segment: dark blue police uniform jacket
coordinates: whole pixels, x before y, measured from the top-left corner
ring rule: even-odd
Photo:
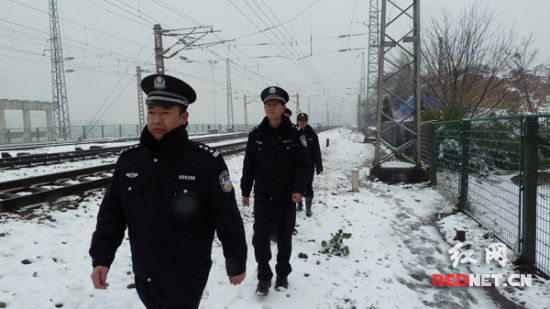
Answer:
[[[307,125],[305,129],[303,130],[305,135],[307,139],[308,151],[310,158],[310,163],[312,163],[311,169],[315,167],[318,173],[323,172],[323,167],[319,142],[318,136],[311,126]]]
[[[282,122],[278,128],[271,128],[267,117],[265,117],[260,125],[252,130],[249,134],[243,166],[243,174],[241,180],[241,186],[242,196],[249,197],[253,186],[255,195],[277,198],[290,199],[292,193],[304,193],[309,163],[306,138],[300,128],[290,122],[287,117],[282,117]]]
[[[96,229],[89,252],[93,260],[93,266],[101,265],[109,267],[124,236],[124,230],[128,227],[134,271],[136,278],[158,283],[177,279],[183,276],[208,273],[211,266],[211,249],[215,230],[221,241],[225,258],[227,274],[231,276],[245,272],[247,250],[242,219],[236,204],[234,192],[225,163],[220,154],[204,145],[189,141],[184,125],[165,135],[160,141],[156,141],[145,128],[142,133],[140,144],[122,152],[117,162],[110,186],[107,190],[99,210]]]

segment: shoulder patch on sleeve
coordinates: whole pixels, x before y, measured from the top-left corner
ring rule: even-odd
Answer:
[[[230,178],[228,170],[225,170],[220,173],[219,178],[220,185],[223,191],[227,193],[231,192],[233,188]]]
[[[141,148],[141,144],[134,144],[136,145],[129,146],[129,147],[124,149],[120,151],[119,155],[123,155],[122,154],[132,150],[136,150],[140,148]]]
[[[301,144],[305,147],[307,147],[307,140],[305,136],[306,135],[300,135],[299,139],[300,139]]]

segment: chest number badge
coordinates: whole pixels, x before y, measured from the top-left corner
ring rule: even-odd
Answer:
[[[230,178],[229,173],[227,170],[225,170],[221,172],[219,176],[219,181],[223,191],[227,193],[230,192],[233,188]]]

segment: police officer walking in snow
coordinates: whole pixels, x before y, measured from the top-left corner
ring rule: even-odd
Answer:
[[[284,116],[290,119],[290,118],[292,115],[292,111],[288,108],[287,107],[283,113],[283,117]]]
[[[311,207],[312,209],[313,191],[312,185],[314,176],[314,169],[316,169],[318,175],[323,171],[323,167],[320,148],[318,136],[317,135],[311,126],[308,125],[308,115],[305,113],[299,113],[297,116],[297,125],[303,130],[307,140],[308,154],[309,152],[311,166],[309,168],[307,181],[305,194],[306,206],[306,216],[310,217],[312,214]],[[303,210],[303,205],[300,201],[297,208],[298,212]]]
[[[157,74],[145,77],[140,85],[147,96],[147,126],[143,129],[139,144],[122,152],[116,164],[111,185],[107,190],[99,209],[96,227],[89,252],[93,261],[92,281],[95,288],[104,289],[108,288],[107,274],[127,227],[130,242],[136,287],[139,297],[147,308],[198,308],[211,266],[211,250],[215,230],[222,243],[227,274],[231,283],[237,285],[244,281],[247,249],[242,220],[235,199],[235,195],[225,162],[219,153],[205,145],[190,141],[186,129],[189,114],[186,107],[197,99],[195,91],[185,82],[167,75]]]
[[[292,233],[296,216],[295,203],[301,201],[306,182],[308,161],[306,139],[300,129],[291,123],[288,117],[282,116],[289,98],[287,91],[274,85],[263,90],[261,94],[266,116],[258,127],[252,129],[249,135],[243,166],[243,170],[241,182],[242,200],[244,206],[249,206],[249,199],[251,191],[254,184],[254,228],[253,243],[256,260],[258,264],[258,283],[256,291],[258,295],[264,296],[268,294],[273,273],[269,264],[271,257],[270,240],[273,224],[277,226],[278,236],[277,244],[278,250],[277,256],[275,289],[281,291],[288,287],[287,277],[292,269],[290,264]]]

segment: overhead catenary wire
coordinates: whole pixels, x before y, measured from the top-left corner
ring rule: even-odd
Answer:
[[[65,36],[63,37],[65,44],[70,44],[73,42],[80,45],[93,48],[98,50],[100,51],[107,52],[120,57],[125,58],[130,58],[126,56],[110,50],[100,47],[98,47],[88,43],[73,39]],[[11,21],[1,18],[0,17],[0,21],[14,25],[20,27],[41,33],[46,34],[49,38],[49,33],[32,27]]]
[[[122,1],[118,0],[113,0],[119,3],[121,4],[119,5],[115,4],[108,0],[102,0],[105,2],[135,17],[144,21],[149,24],[157,24],[161,22],[161,21],[145,13]],[[136,13],[133,13],[122,7],[121,6],[121,5],[136,11]],[[149,19],[147,19],[143,18],[145,17]]]
[[[286,48],[290,42],[302,42],[311,40],[296,40],[294,28],[290,29],[293,34],[287,32],[292,20],[297,18],[314,5],[318,0],[311,1],[308,6],[290,19],[283,20],[277,17],[269,7],[256,1],[248,0],[248,4],[253,8],[259,5],[265,8],[256,14],[264,18],[253,17],[254,21],[261,20],[266,23],[258,22],[260,29],[264,29],[267,34],[273,41],[263,40],[270,46],[279,46],[275,50],[287,50],[279,55],[288,57],[297,68],[310,77],[312,83],[305,83],[295,80],[287,82],[288,76],[273,71],[262,58],[278,56],[268,55],[256,57],[243,47],[252,46],[257,44],[225,44],[227,55],[219,49],[204,49],[217,59],[223,59],[230,58],[232,66],[239,72],[244,74],[233,74],[232,78],[237,82],[233,84],[233,88],[240,92],[251,92],[244,89],[254,89],[253,92],[257,91],[259,86],[268,83],[277,84],[283,82],[289,87],[291,91],[299,87],[314,88],[306,91],[312,91],[317,88],[328,89],[323,83],[340,73],[343,69],[339,69],[327,79],[324,73],[321,79],[317,71],[318,67],[313,67],[310,61],[300,61],[296,59],[305,55],[304,49],[305,45]],[[135,53],[109,50],[109,46],[93,46],[83,36],[81,40],[71,40],[69,35],[68,40],[64,39],[66,45],[70,46],[70,56],[83,61],[68,61],[68,67],[74,69],[95,71],[113,75],[120,74],[116,67],[123,68],[134,60]],[[116,14],[124,22],[147,27],[147,21],[155,21],[154,16],[144,14],[136,7],[119,0],[113,0],[93,3],[89,0],[85,1],[112,14]],[[46,46],[47,38],[36,36],[25,42],[39,46]],[[182,10],[173,10],[174,5],[169,5],[168,9],[173,13],[186,15],[192,23],[201,24],[196,19],[190,16]],[[356,50],[355,48],[348,48],[344,50],[317,50],[315,54],[340,53]],[[201,79],[189,74],[187,70],[179,68],[184,62],[180,62],[174,69],[180,71],[186,72],[186,75],[211,84],[211,80]],[[79,20],[79,26],[85,31],[93,29]],[[313,38],[315,40],[338,39],[338,36]],[[168,5],[169,1],[153,0],[153,3]],[[189,64],[203,69],[207,67],[199,63]],[[14,42],[14,48],[21,49],[22,47]],[[223,87],[222,82],[217,82],[216,87]],[[143,62],[143,57],[139,57],[136,61]],[[13,2],[25,2],[22,0],[9,0]],[[217,75],[221,76],[221,70],[216,70]],[[38,51],[31,57],[39,57]],[[247,9],[248,16],[253,16]],[[192,66],[190,73],[196,69]],[[34,52],[32,45],[30,51]],[[239,4],[244,9],[248,8]],[[349,67],[349,62],[344,68]],[[37,34],[48,34],[44,32]],[[33,42],[36,38],[37,42]]]
[[[321,83],[318,83],[319,79],[316,75],[315,70],[307,66],[308,62],[304,61],[301,62],[296,60],[297,57],[289,53],[292,52],[295,54],[299,54],[294,46],[287,50],[279,44],[274,45],[284,54],[288,56],[295,64],[299,68],[303,71],[305,75],[317,84],[320,88],[327,89],[327,87]],[[263,10],[261,6],[256,3],[257,7],[253,8],[246,0],[244,2],[250,10],[256,14],[258,18],[257,19],[261,21],[267,26],[267,22],[264,20],[274,21]],[[284,36],[280,30],[281,29],[274,28],[272,32],[273,38],[267,34],[268,32],[261,33],[272,42],[275,43],[274,39],[275,40],[282,41],[280,37]],[[251,23],[257,28],[260,29],[261,27],[254,21],[242,10],[231,1],[233,0],[229,0],[232,5]],[[258,13],[260,12],[264,15],[263,17]],[[278,20],[274,14],[274,19]]]
[[[150,24],[130,18],[130,17],[117,13],[99,5],[91,0],[86,0],[88,3],[110,14],[123,18],[132,22],[138,24],[147,28],[150,28]]]
[[[109,101],[109,99],[113,93],[117,90],[119,85],[123,79],[123,78],[128,76],[129,70],[134,68],[136,59],[141,53],[146,46],[149,45],[152,37],[152,33],[149,38],[142,46],[139,54],[135,56],[133,60],[128,66],[125,71],[120,77],[111,90],[104,101],[101,105],[88,124],[87,127],[90,128],[98,122],[99,120],[113,104],[118,97],[120,96],[123,91],[120,91],[119,95],[113,100],[110,103],[102,114],[98,117],[101,110]],[[129,76],[133,76],[133,74]]]
[[[161,0],[153,0],[153,2],[171,13],[179,16],[188,21],[192,24],[197,25],[197,26],[202,24],[201,22],[189,16],[176,8]],[[282,79],[279,75],[265,67],[258,62],[256,64],[261,67],[265,72],[269,74],[268,76],[261,74],[262,79],[269,80],[280,80]],[[240,53],[248,56],[243,50],[237,47],[238,48],[228,48],[228,53],[233,54],[233,51],[237,51]],[[228,57],[223,56],[216,52],[217,57],[224,60]],[[218,35],[219,34],[214,34],[215,37],[221,40],[225,40]],[[239,64],[243,67],[245,65]]]
[[[266,31],[273,29],[276,27],[279,27],[289,23],[293,21],[299,17],[304,13],[310,10],[313,5],[319,1],[320,0],[313,0],[313,1],[291,18],[284,22],[270,27],[268,27],[252,33],[240,36],[234,39],[240,39],[252,36],[260,33]]]
[[[93,31],[101,34],[107,36],[111,37],[116,39],[136,46],[140,46],[140,44],[129,40],[125,38],[117,36],[99,29],[97,29],[93,27],[87,26],[80,23],[67,18],[61,17],[60,19],[66,22],[68,22]],[[17,4],[28,8],[42,13],[48,15],[49,15],[49,12],[42,10],[20,2],[16,0],[8,0],[10,1]]]
[[[350,34],[331,36],[304,39],[281,42],[286,45],[290,45],[295,44],[301,42],[309,42],[310,40],[314,41],[331,40],[338,39],[342,39],[351,37],[364,36],[368,35],[368,33],[357,33],[353,34]],[[267,46],[276,45],[276,44],[268,42],[262,42],[258,43],[251,43],[235,44],[231,44],[232,47],[249,46]]]

